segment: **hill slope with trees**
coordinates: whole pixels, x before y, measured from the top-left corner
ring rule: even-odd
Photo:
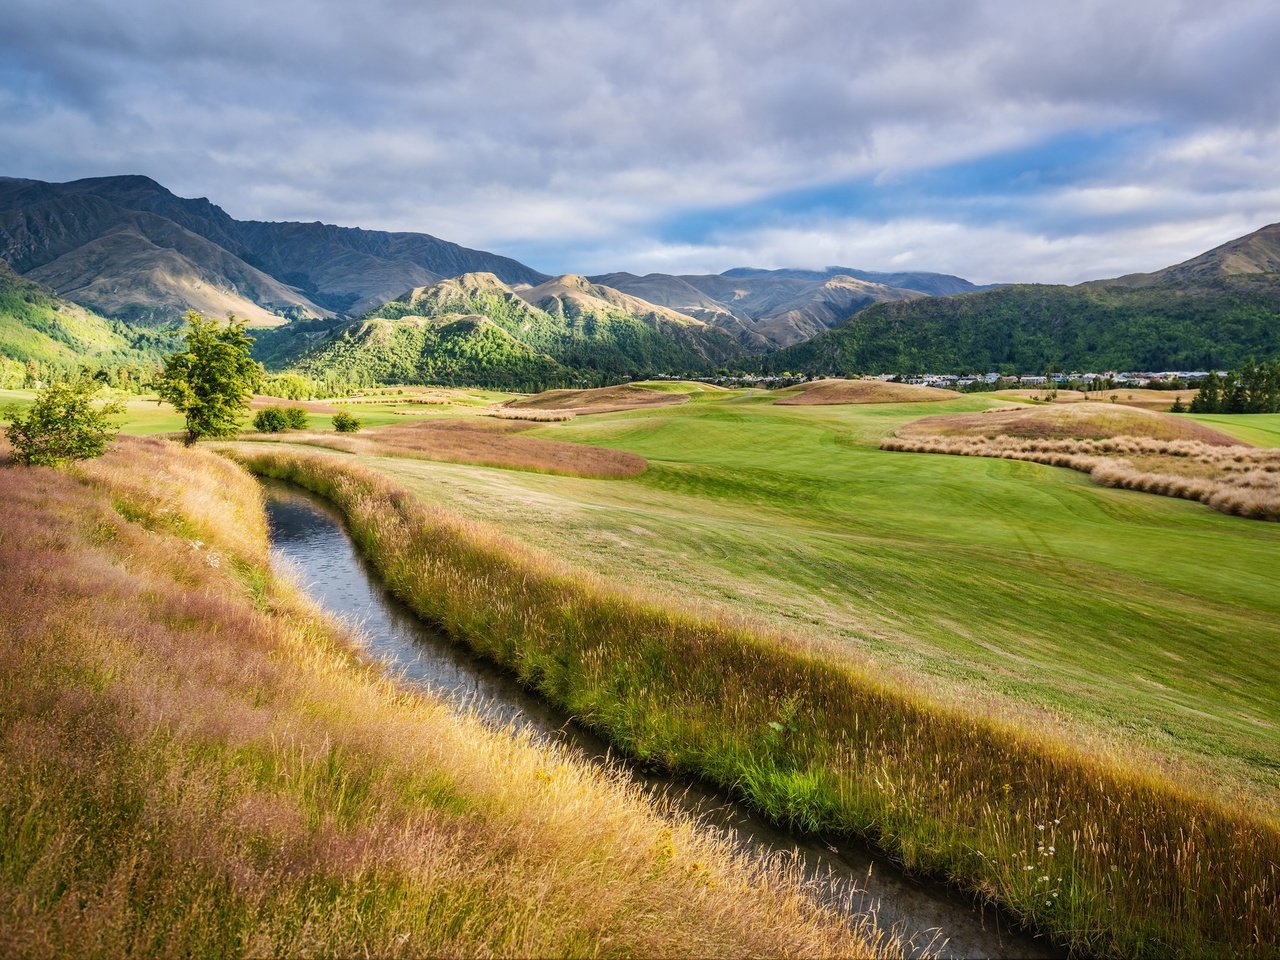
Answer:
[[[873,305],[820,336],[767,357],[762,365],[766,370],[837,374],[926,371],[1041,371],[1047,369],[1231,369],[1251,359],[1280,358],[1280,271],[1274,251],[1280,248],[1280,227],[1277,223],[1164,271],[1072,286],[1016,285],[978,293]]]

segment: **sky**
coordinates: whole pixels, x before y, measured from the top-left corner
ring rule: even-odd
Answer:
[[[733,266],[937,270],[979,282],[1074,282],[1158,269],[1280,219],[1280,6],[1272,0],[1058,0],[726,0],[525,0],[219,0],[212,4],[148,0],[5,0],[0,22],[0,174],[55,181],[128,173],[148,174],[181,196],[209,198],[238,219],[297,220],[420,232],[515,257],[544,272],[718,272]]]

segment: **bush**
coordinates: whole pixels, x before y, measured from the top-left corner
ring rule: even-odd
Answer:
[[[15,457],[20,463],[53,466],[71,460],[91,459],[102,455],[117,431],[110,419],[125,409],[121,403],[109,403],[95,407],[94,400],[99,388],[93,380],[83,378],[75,382],[54,384],[39,393],[26,417],[20,417],[16,410],[10,413],[11,423],[7,430],[7,435],[15,450]]]
[[[289,429],[305,429],[309,426],[308,419],[308,414],[305,408],[295,407],[285,408],[283,412]]]
[[[332,421],[335,430],[342,433],[355,432],[361,428],[362,424],[357,418],[344,411],[340,411],[333,416]]]
[[[283,431],[289,427],[289,420],[284,409],[273,406],[260,410],[255,416],[253,422],[254,428],[262,432],[271,433]]]

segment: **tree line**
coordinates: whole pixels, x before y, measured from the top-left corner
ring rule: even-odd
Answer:
[[[1190,405],[1190,413],[1280,413],[1280,361],[1260,362],[1250,361],[1235,371],[1219,374],[1215,372],[1204,380]]]

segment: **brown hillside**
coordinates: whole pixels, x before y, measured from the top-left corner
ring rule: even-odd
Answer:
[[[780,392],[784,395],[775,400],[775,405],[827,405],[877,403],[932,402],[957,398],[962,395],[954,391],[915,385],[885,382],[877,380],[857,380],[827,379],[804,384]]]

